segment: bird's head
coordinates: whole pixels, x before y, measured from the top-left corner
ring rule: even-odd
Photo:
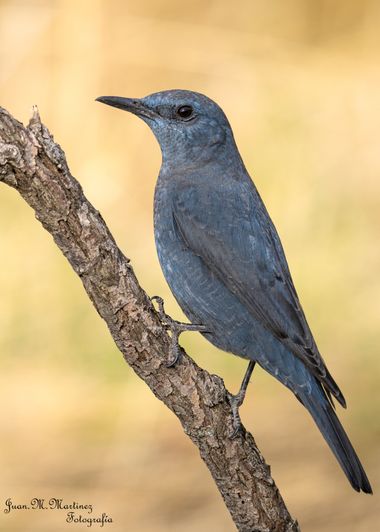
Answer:
[[[155,135],[160,145],[164,164],[180,166],[198,163],[204,164],[220,156],[224,159],[223,147],[232,143],[235,147],[231,129],[227,119],[221,108],[209,98],[199,93],[185,90],[169,90],[152,94],[141,99],[107,96],[98,97],[97,101],[128,111],[138,116],[147,123]]]

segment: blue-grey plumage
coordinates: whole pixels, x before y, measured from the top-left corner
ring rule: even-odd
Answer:
[[[228,120],[218,105],[205,96],[191,91],[173,90],[153,94],[140,100],[115,97],[100,97],[100,101],[129,111],[141,117],[154,132],[162,150],[162,164],[155,191],[154,208],[155,239],[160,263],[166,279],[177,301],[191,322],[204,325],[208,331],[202,333],[211,343],[224,350],[257,363],[291,390],[311,414],[355,490],[371,493],[371,487],[361,464],[332,407],[332,396],[345,406],[344,397],[327,369],[314,340],[299,301],[278,234],[238,152]]]

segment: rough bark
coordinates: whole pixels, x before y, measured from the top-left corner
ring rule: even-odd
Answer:
[[[64,153],[41,121],[36,107],[29,125],[25,127],[0,107],[0,181],[16,189],[35,212],[36,217],[50,234],[81,280],[88,295],[100,315],[105,321],[114,340],[127,362],[152,391],[179,419],[186,434],[198,448],[201,456],[210,471],[237,528],[240,532],[265,531],[299,531],[298,523],[292,519],[251,434],[244,430],[236,439],[230,439],[232,428],[232,415],[223,381],[200,368],[183,351],[181,360],[175,367],[167,368],[165,362],[170,348],[170,339],[147,295],[139,285],[129,261],[119,249],[100,214],[86,199],[80,185],[70,173]]]

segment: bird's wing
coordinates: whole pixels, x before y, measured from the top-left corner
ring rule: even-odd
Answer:
[[[179,186],[173,200],[173,214],[176,227],[186,246],[203,259],[208,268],[231,290],[261,324],[303,362],[331,394],[345,407],[345,402],[343,396],[327,369],[316,345],[302,309],[293,283],[281,243],[273,224],[259,195],[251,182],[219,181],[214,187],[210,181],[199,186],[186,184]]]

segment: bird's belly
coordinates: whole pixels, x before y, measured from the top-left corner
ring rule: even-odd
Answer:
[[[173,228],[162,233],[158,231],[155,232],[158,256],[165,277],[175,298],[185,314],[192,323],[205,325],[210,332],[204,334],[205,337],[218,347],[224,350],[246,358],[251,358],[252,343],[260,343],[260,326],[245,307],[237,298],[207,266],[200,257],[195,254],[186,247]]]

